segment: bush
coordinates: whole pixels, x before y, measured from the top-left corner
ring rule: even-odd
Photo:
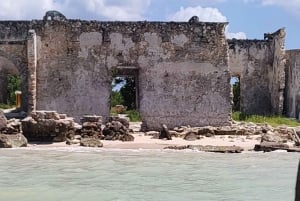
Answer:
[[[3,109],[9,109],[14,108],[14,105],[12,105],[0,103],[0,108]]]
[[[123,105],[124,100],[122,94],[121,95],[120,91],[112,91],[110,99],[111,101],[111,107],[115,107],[117,105]]]
[[[134,122],[138,122],[142,120],[141,119],[139,112],[135,110],[129,110],[124,113],[127,114],[128,118],[129,116],[130,121]]]
[[[8,75],[7,80],[8,78],[8,99],[7,101],[8,105],[15,105],[16,103],[16,98],[15,91],[20,91],[21,89],[21,80],[20,76],[14,75]]]

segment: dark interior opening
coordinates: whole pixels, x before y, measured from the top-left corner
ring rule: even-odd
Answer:
[[[232,107],[233,112],[240,111],[241,111],[241,107],[240,103],[241,99],[240,92],[240,77],[238,76],[233,76],[231,79],[232,90],[233,94],[233,109]]]
[[[113,75],[112,88],[110,99],[111,111],[111,115],[118,115],[122,114],[129,117],[131,121],[140,121],[139,108],[139,101],[138,78],[138,69],[134,67],[118,67],[113,71]]]

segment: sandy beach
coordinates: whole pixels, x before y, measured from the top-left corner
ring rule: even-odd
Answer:
[[[114,141],[106,140],[100,140],[103,144],[103,148],[120,149],[164,149],[165,147],[172,146],[195,145],[201,145],[206,146],[204,145],[223,146],[238,146],[242,147],[246,151],[253,150],[255,144],[260,144],[259,135],[249,137],[243,136],[223,136],[203,137],[202,139],[193,141],[188,141],[181,138],[173,138],[172,140],[158,139],[152,139],[152,136],[146,136],[141,132],[135,133],[133,135],[135,139],[131,142]],[[27,147],[75,147],[80,145],[78,144],[72,145],[68,145],[64,142],[56,143],[48,143],[30,142]]]

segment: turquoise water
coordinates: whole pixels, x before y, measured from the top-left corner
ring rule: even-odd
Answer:
[[[0,149],[0,201],[99,201],[194,201],[205,200],[228,201],[259,201],[263,200],[270,201],[293,201],[298,161],[300,155],[295,153],[254,153],[232,154],[219,154],[195,152],[177,152],[153,150],[152,151],[108,150],[79,148],[81,149],[36,149],[32,150],[26,149]]]

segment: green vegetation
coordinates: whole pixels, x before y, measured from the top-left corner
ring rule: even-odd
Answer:
[[[21,80],[20,76],[16,75],[8,75],[7,79],[8,81],[8,88],[7,86],[8,93],[8,97],[7,101],[8,105],[15,105],[16,103],[16,98],[15,91],[21,91]]]
[[[123,87],[121,87],[120,92],[122,96],[124,101],[123,100],[123,105],[127,107],[130,110],[136,109],[136,92],[135,79],[130,77],[126,78],[124,80],[125,83]]]
[[[115,107],[117,105],[123,105],[124,101],[122,94],[121,95],[120,91],[112,91],[110,99],[111,101],[111,107]]]
[[[134,122],[138,122],[142,120],[141,119],[139,112],[135,110],[129,110],[124,113],[127,114],[128,118],[129,116],[130,121]]]
[[[239,78],[235,78],[237,79],[237,83],[236,81],[232,86],[233,96],[233,111],[240,111],[240,85]]]
[[[15,105],[3,104],[5,103],[0,103],[0,109],[9,109],[15,107]]]
[[[8,75],[7,78],[8,85],[7,86],[7,100],[4,100],[4,103],[0,103],[0,108],[3,109],[9,109],[15,107],[16,102],[16,98],[15,91],[21,91],[21,80],[20,76],[14,75]]]
[[[139,113],[136,109],[136,88],[135,79],[130,77],[122,78],[123,77],[118,77],[114,79],[112,86],[113,90],[111,94],[110,101],[111,99],[111,108],[110,115],[115,116],[113,115],[121,114],[125,114],[129,117],[130,121],[137,122],[137,121],[141,121],[141,118]],[[117,105],[123,105],[125,109],[121,110],[121,107],[115,106]],[[117,92],[115,89],[117,85],[121,86]]]
[[[295,127],[296,126],[300,126],[300,122],[295,119],[285,117],[281,116],[270,116],[252,115],[246,115],[240,112],[233,112],[232,116],[233,120],[237,121],[241,121],[257,123],[265,123],[270,124],[270,125],[275,127],[278,126],[283,125]]]

